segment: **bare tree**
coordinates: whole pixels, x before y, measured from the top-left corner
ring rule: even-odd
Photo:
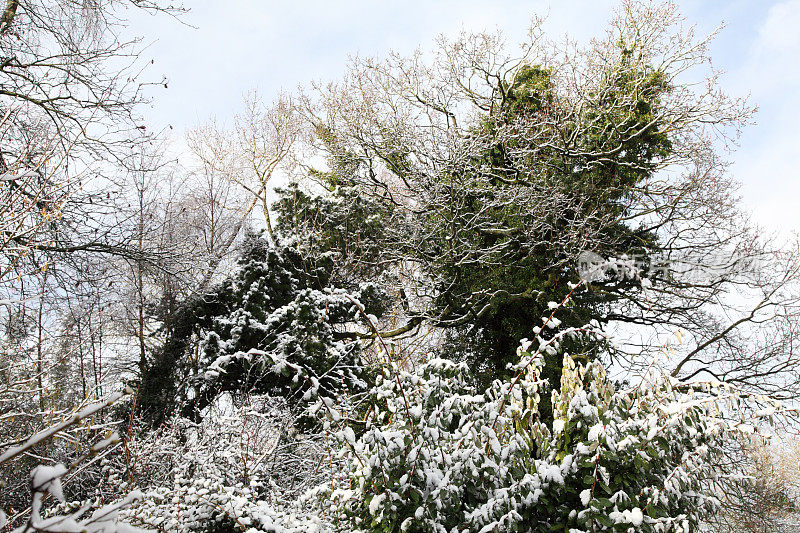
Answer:
[[[260,207],[268,236],[274,242],[273,227],[269,210],[275,176],[290,159],[290,155],[301,134],[301,125],[291,98],[283,94],[270,106],[265,106],[258,94],[254,92],[245,97],[245,111],[235,116],[233,128],[229,129],[222,127],[213,121],[190,132],[187,137],[192,152],[201,162],[205,173],[214,173],[235,184],[248,194],[252,201],[242,210],[242,220],[246,219],[256,206]]]
[[[150,141],[135,109],[144,98],[143,89],[152,83],[143,80],[138,40],[123,41],[119,36],[126,22],[123,12],[127,7],[177,14],[183,9],[152,1],[143,2],[10,0],[4,3],[0,26],[0,113],[3,117],[3,147],[0,153],[0,167],[7,204],[16,214],[3,219],[10,221],[23,216],[25,201],[35,205],[48,224],[36,226],[40,231],[3,231],[4,248],[56,254],[90,252],[109,254],[127,254],[127,240],[110,225],[102,229],[102,219],[118,210],[119,168],[139,146]]]
[[[121,42],[119,29],[126,24],[122,10],[130,7],[172,13],[182,10],[154,2],[7,0],[0,7],[0,305],[9,327],[0,335],[0,349],[3,355],[0,390],[0,461],[3,471],[2,508],[15,510],[9,521],[40,528],[42,498],[49,489],[53,496],[63,472],[34,479],[32,509],[16,508],[25,491],[16,490],[30,482],[30,469],[46,457],[79,463],[77,456],[94,457],[112,442],[93,448],[97,436],[109,428],[103,420],[79,430],[73,427],[97,412],[79,411],[52,432],[50,423],[71,412],[75,405],[90,406],[120,374],[105,376],[107,317],[103,315],[107,302],[95,299],[109,283],[93,254],[140,257],[119,224],[109,224],[117,212],[122,172],[132,153],[149,140],[135,112],[147,83],[142,81],[138,41]],[[80,521],[89,529],[103,527],[75,516],[63,526],[77,528]]]

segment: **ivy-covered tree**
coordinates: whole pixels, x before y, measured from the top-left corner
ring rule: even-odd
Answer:
[[[195,417],[221,393],[258,393],[285,397],[291,407],[301,408],[321,394],[332,398],[345,389],[352,393],[366,388],[367,369],[362,361],[358,331],[371,326],[363,324],[384,312],[385,296],[374,284],[364,283],[357,287],[338,287],[330,283],[335,266],[330,256],[322,255],[313,260],[302,256],[293,248],[285,246],[274,247],[259,235],[248,235],[236,273],[211,291],[186,302],[180,310],[171,336],[147,369],[141,387],[142,408],[157,423],[179,406],[184,415]]]
[[[477,119],[457,130],[454,115],[446,120],[451,146],[446,154],[433,153],[432,145],[419,145],[393,130],[386,123],[400,118],[378,105],[366,123],[337,123],[343,109],[326,108],[332,124],[317,123],[319,138],[330,159],[331,171],[312,176],[330,191],[325,198],[313,198],[290,188],[276,206],[283,215],[282,229],[315,253],[332,251],[345,260],[351,277],[415,271],[419,279],[404,282],[417,292],[414,304],[425,308],[409,315],[414,322],[423,314],[445,329],[446,344],[441,352],[469,363],[478,382],[485,387],[515,361],[515,348],[553,303],[562,301],[580,278],[576,268],[581,251],[594,250],[609,258],[633,253],[646,256],[660,248],[655,232],[624,220],[634,214],[633,190],[649,179],[671,153],[671,142],[664,130],[670,117],[662,111],[661,99],[672,89],[663,72],[634,56],[633,44],[622,42],[601,70],[597,91],[578,113],[558,85],[563,82],[552,69],[525,62],[499,76]],[[579,326],[602,317],[608,305],[639,286],[628,276],[606,277],[596,276],[591,290],[580,291],[560,321],[564,327]],[[419,108],[436,110],[436,105],[403,85],[400,59],[397,65],[368,65],[356,75],[373,83],[381,79],[386,92],[355,95],[357,99],[419,98]],[[561,362],[548,361],[547,377],[557,381]],[[597,347],[588,345],[583,356],[591,358]],[[328,105],[347,106],[338,99]]]
[[[644,65],[629,66],[631,52],[623,50],[606,83],[613,87],[607,95],[570,124],[563,124],[562,109],[555,97],[554,79],[549,69],[525,64],[516,70],[510,83],[505,83],[491,113],[480,126],[490,140],[489,146],[461,175],[446,178],[459,181],[459,212],[436,212],[435,219],[443,216],[467,224],[470,218],[479,218],[481,226],[473,226],[468,248],[460,254],[439,255],[442,242],[446,242],[452,231],[426,216],[425,223],[444,230],[425,260],[434,267],[438,283],[436,305],[448,326],[451,343],[442,351],[460,352],[485,387],[514,360],[518,340],[532,335],[532,325],[548,313],[550,302],[561,302],[580,279],[576,259],[589,248],[609,258],[633,253],[643,258],[660,248],[655,233],[621,221],[632,213],[629,194],[658,168],[658,161],[669,154],[669,139],[662,133],[658,109],[660,96],[669,89],[657,72]],[[560,327],[578,327],[602,317],[609,304],[639,286],[632,276],[606,276],[598,273],[589,289],[574,293],[573,306],[561,315]],[[563,199],[557,209],[531,209],[531,204],[497,201],[517,195],[519,189],[529,189],[537,195]],[[582,150],[573,154],[541,140],[552,138],[556,127],[569,131]],[[555,359],[547,363],[548,379],[558,380],[560,361]],[[474,310],[474,296],[489,291],[493,293],[480,310]],[[597,347],[586,347],[584,356],[589,356]],[[621,99],[636,101],[621,106]],[[634,130],[638,135],[623,135]]]
[[[733,141],[754,110],[745,101],[727,96],[709,66],[708,42],[685,27],[674,3],[623,2],[605,37],[568,51],[545,41],[536,25],[519,55],[508,55],[498,34],[466,34],[441,44],[429,55],[355,60],[341,81],[321,87],[304,104],[320,155],[327,157],[327,167],[308,176],[324,189],[321,198],[290,191],[278,204],[289,224],[282,227],[301,249],[336,253],[346,276],[390,283],[396,311],[405,313],[406,325],[392,331],[409,332],[423,321],[437,332],[441,355],[468,362],[480,387],[488,385],[495,376],[507,376],[519,338],[531,337],[551,306],[560,303],[579,280],[585,281],[553,330],[597,322],[656,326],[662,333],[683,329],[691,343],[671,372],[687,379],[696,372],[725,373],[763,390],[765,381],[754,379],[738,353],[753,353],[752,360],[796,388],[800,382],[766,361],[782,357],[765,346],[776,344],[767,338],[748,345],[737,332],[765,321],[781,333],[781,346],[794,344],[796,299],[787,288],[797,281],[796,256],[782,255],[748,229],[736,204],[735,190],[715,149],[719,140]],[[721,303],[732,290],[757,296],[754,304],[731,317]],[[586,255],[610,266],[587,277],[578,268]],[[602,348],[594,344],[573,348],[574,355],[590,361]],[[643,342],[629,352],[634,365],[649,360],[642,352],[655,349]],[[715,371],[703,350],[731,351]],[[553,383],[559,379],[561,361],[554,357],[543,372]],[[706,80],[703,84],[686,83],[686,72]]]

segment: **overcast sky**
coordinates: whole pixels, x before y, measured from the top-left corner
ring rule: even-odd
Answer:
[[[169,88],[152,93],[153,101],[145,116],[155,128],[171,125],[176,136],[213,115],[224,121],[240,108],[243,93],[256,88],[267,101],[282,89],[291,90],[303,82],[339,78],[350,54],[381,55],[392,49],[407,53],[419,46],[428,47],[438,34],[453,34],[461,30],[503,29],[510,45],[524,40],[532,14],[547,15],[546,29],[553,38],[567,34],[581,42],[601,33],[617,2],[602,0],[521,1],[509,0],[479,1],[308,0],[198,0],[185,2],[192,9],[181,24],[165,16],[134,15],[133,28],[149,45],[144,54],[155,61],[149,73],[167,77]],[[800,145],[800,0],[679,0],[679,4],[688,21],[707,33],[723,22],[727,25],[711,49],[715,66],[727,72],[722,84],[733,95],[748,95],[760,107],[756,124],[745,131],[739,149],[732,157],[731,174],[742,183],[741,195],[757,221],[768,229],[800,231],[800,174],[796,163]]]

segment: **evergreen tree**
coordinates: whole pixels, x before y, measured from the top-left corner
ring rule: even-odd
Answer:
[[[142,383],[143,409],[158,423],[173,409],[180,405],[184,415],[195,417],[221,393],[263,393],[284,397],[290,406],[301,410],[319,395],[335,396],[345,388],[352,393],[367,387],[367,370],[362,362],[360,342],[351,327],[372,317],[383,314],[385,296],[374,284],[366,283],[347,289],[330,285],[334,264],[329,255],[313,260],[303,257],[293,248],[285,246],[275,247],[259,236],[249,235],[246,240],[236,273],[210,292],[185,303],[178,314],[177,324],[164,349],[149,366]]]

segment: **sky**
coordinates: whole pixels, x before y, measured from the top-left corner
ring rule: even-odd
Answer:
[[[179,139],[185,130],[214,117],[224,122],[240,109],[244,93],[256,89],[267,102],[283,90],[290,91],[313,80],[332,80],[341,76],[350,55],[384,55],[391,50],[410,54],[416,47],[429,48],[438,34],[453,35],[462,30],[503,30],[509,45],[524,41],[533,14],[546,16],[545,30],[555,39],[566,34],[580,42],[601,35],[618,2],[603,0],[520,1],[434,0],[327,0],[196,0],[185,2],[190,11],[178,22],[169,17],[133,12],[130,31],[144,37],[144,58],[154,60],[149,69],[151,77],[167,77],[167,88],[152,92],[152,103],[143,111],[149,124],[158,129],[165,128]],[[800,141],[800,0],[677,0],[689,24],[696,24],[699,33],[708,33],[724,22],[725,27],[712,46],[713,66],[726,72],[721,84],[733,96],[748,96],[759,109],[755,124],[744,131],[737,151],[727,156],[731,161],[730,175],[741,184],[740,194],[754,221],[768,231],[785,235],[800,230],[800,174],[797,163]]]

